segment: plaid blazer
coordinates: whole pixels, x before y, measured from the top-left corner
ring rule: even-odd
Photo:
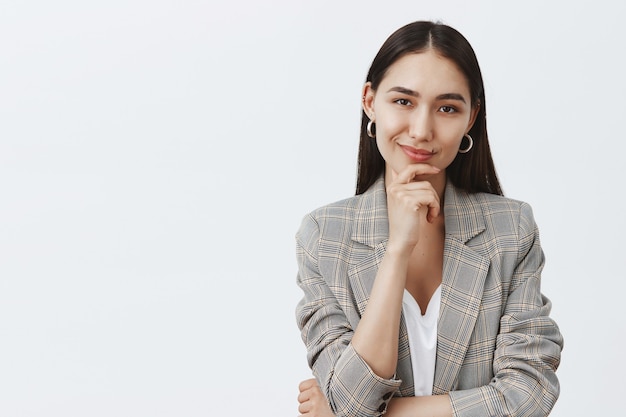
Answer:
[[[444,261],[433,394],[449,393],[455,416],[547,416],[559,396],[559,385],[555,372],[559,364],[563,340],[557,325],[549,316],[552,303],[540,293],[540,278],[544,258],[531,208],[528,204],[492,194],[463,192],[447,182],[444,201],[445,229]],[[414,396],[412,368],[405,321],[401,318],[396,376],[389,380],[378,377],[354,350],[350,341],[364,311],[388,238],[388,223],[385,185],[383,176],[363,194],[318,209],[305,217],[296,235],[298,269],[297,282],[304,294],[296,309],[297,322],[307,349],[309,363],[336,416],[375,416],[383,414],[391,396]]]

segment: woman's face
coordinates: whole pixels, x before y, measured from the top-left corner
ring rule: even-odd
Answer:
[[[363,97],[363,106],[366,114],[374,120],[377,145],[386,163],[386,179],[391,180],[409,164],[425,163],[442,169],[440,176],[445,179],[445,169],[452,163],[458,152],[463,136],[470,130],[478,111],[478,107],[472,108],[469,87],[465,77],[453,61],[443,57],[431,50],[425,52],[408,54],[396,61],[388,70],[376,91],[372,89],[369,83],[364,86]]]

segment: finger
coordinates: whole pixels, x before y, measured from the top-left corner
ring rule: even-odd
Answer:
[[[420,182],[418,183],[412,183],[404,186],[407,191],[408,192],[412,193],[412,197],[417,210],[423,208],[427,208],[426,214],[426,218],[428,222],[432,223],[436,217],[440,214],[441,208],[439,196],[429,182]]]
[[[427,220],[429,223],[433,223],[435,219],[440,213],[440,207],[438,204],[435,208],[435,206],[430,206],[428,207],[427,216]]]
[[[307,390],[301,391],[297,398],[298,402],[301,403],[305,402],[311,399],[311,396],[312,390],[308,389]]]
[[[315,386],[317,386],[317,382],[315,378],[311,378],[301,382],[299,385],[299,391],[301,392],[309,389]]]
[[[298,412],[302,413],[300,414],[305,414],[312,410],[312,404],[310,401],[306,401],[306,402],[300,404],[298,408]]]
[[[425,181],[423,182],[415,182],[407,184],[397,184],[388,189],[388,195],[392,195],[396,201],[401,202],[405,205],[413,208],[417,211],[424,207],[428,207],[427,218],[432,219],[440,214],[440,200],[438,195],[429,182]]]
[[[416,209],[417,212],[419,212],[423,209],[425,209],[426,219],[429,223],[433,223],[435,219],[439,216],[440,212],[440,207],[438,203],[426,203],[428,204],[423,204],[419,205]]]
[[[409,164],[399,173],[395,180],[400,183],[408,183],[413,181],[417,176],[424,175],[431,175],[439,173],[441,170],[434,166],[427,164]]]

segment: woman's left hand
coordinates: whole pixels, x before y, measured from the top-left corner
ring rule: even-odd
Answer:
[[[298,401],[300,404],[297,410],[301,413],[301,417],[335,417],[324,395],[318,385],[316,380],[313,378],[300,382],[299,389]]]

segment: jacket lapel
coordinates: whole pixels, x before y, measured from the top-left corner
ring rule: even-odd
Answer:
[[[446,234],[445,240],[441,307],[438,325],[437,358],[433,390],[433,394],[441,394],[456,389],[456,379],[465,357],[477,318],[481,302],[485,280],[489,269],[489,259],[472,249],[470,240],[486,229],[481,207],[473,195],[457,189],[448,181],[444,199],[444,207]]]
[[[379,265],[384,255],[388,236],[388,225],[386,196],[383,176],[362,195],[355,209],[353,230],[352,235],[353,244],[351,248],[350,263],[348,274],[359,313],[362,315],[368,300]]]

